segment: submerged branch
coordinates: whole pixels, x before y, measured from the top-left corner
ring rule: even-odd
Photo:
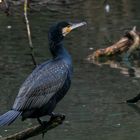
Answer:
[[[24,140],[34,136],[36,136],[40,134],[44,134],[48,131],[62,124],[65,118],[64,116],[62,117],[59,116],[55,118],[55,120],[54,118],[52,122],[51,119],[49,122],[45,122],[45,124],[43,126],[39,125],[34,126],[30,128],[24,130],[15,134],[11,135],[7,137],[5,137],[1,139],[0,140]]]

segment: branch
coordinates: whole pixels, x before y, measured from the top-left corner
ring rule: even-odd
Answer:
[[[133,29],[125,34],[119,41],[108,47],[103,49],[99,49],[94,52],[92,52],[94,53],[88,56],[88,60],[96,60],[101,57],[105,57],[112,56],[119,53],[128,52],[126,53],[130,54],[139,47],[140,43],[140,33],[136,31],[136,27],[133,27]]]
[[[52,129],[62,124],[65,118],[64,116],[61,117],[59,116],[55,118],[55,120],[54,118],[52,122],[51,120],[48,122],[44,122],[44,125],[43,126],[39,125],[34,126],[30,128],[24,130],[15,134],[11,135],[7,137],[5,137],[1,139],[0,140],[24,140],[34,136],[36,136],[40,134],[43,134]]]
[[[129,99],[125,102],[130,103],[135,103],[139,101],[140,99],[140,92],[139,94],[131,99]]]
[[[31,34],[29,22],[27,15],[27,14],[28,0],[24,0],[24,14],[26,25],[28,37],[29,42],[29,46],[31,50],[31,55],[34,66],[38,65],[37,64],[34,56],[34,49],[31,37]]]

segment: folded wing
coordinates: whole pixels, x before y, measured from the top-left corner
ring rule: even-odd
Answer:
[[[36,109],[41,107],[45,105],[49,101],[51,97],[57,93],[62,87],[64,85],[66,78],[67,80],[68,70],[67,65],[62,61],[52,61],[54,62],[45,63],[36,68],[29,76],[22,85],[19,91],[19,93],[17,97],[13,106],[13,109],[17,110],[21,110],[21,111],[25,110]]]

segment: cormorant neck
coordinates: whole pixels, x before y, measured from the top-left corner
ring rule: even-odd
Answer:
[[[58,57],[63,58],[66,60],[70,60],[71,62],[71,57],[67,50],[63,47],[63,42],[62,41],[58,43],[56,43],[52,41],[51,41],[49,45],[50,45],[50,50],[53,57],[54,58]]]

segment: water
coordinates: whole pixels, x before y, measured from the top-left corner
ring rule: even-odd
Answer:
[[[139,102],[136,106],[132,106],[125,104],[118,104],[118,103],[135,96],[139,93],[140,89],[139,85],[140,81],[139,77],[124,75],[119,68],[113,68],[108,65],[102,65],[100,66],[90,62],[86,61],[87,56],[95,50],[99,48],[104,48],[110,45],[121,37],[126,29],[131,29],[135,24],[138,28],[140,27],[139,0],[132,1],[130,0],[108,1],[110,8],[108,13],[105,9],[105,4],[103,1],[87,0],[87,1],[70,5],[67,7],[55,6],[55,10],[59,10],[61,12],[55,12],[49,11],[44,8],[41,12],[34,12],[29,15],[32,32],[32,37],[35,50],[35,55],[38,63],[41,63],[51,57],[48,49],[47,32],[49,27],[54,23],[63,20],[76,21],[87,21],[88,25],[87,27],[83,27],[76,30],[66,37],[65,41],[65,45],[73,57],[74,73],[72,85],[70,91],[61,102],[60,102],[55,111],[65,113],[67,117],[64,124],[50,131],[46,134],[44,139],[49,140],[80,140],[125,140],[140,139],[139,133],[140,129]],[[1,114],[10,109],[18,92],[19,87],[32,70],[33,68],[32,62],[29,53],[28,43],[25,25],[21,16],[15,15],[7,17],[2,13],[0,13],[0,90],[0,112]],[[0,128],[0,135],[4,136],[15,133],[36,124],[36,120],[29,120],[22,123],[19,118],[18,120],[8,127]],[[134,69],[135,69],[139,72],[139,65],[132,65]],[[42,139],[40,135],[31,139],[35,140]],[[123,68],[128,68],[120,63],[119,64]],[[8,30],[7,26],[11,26],[12,28]]]

